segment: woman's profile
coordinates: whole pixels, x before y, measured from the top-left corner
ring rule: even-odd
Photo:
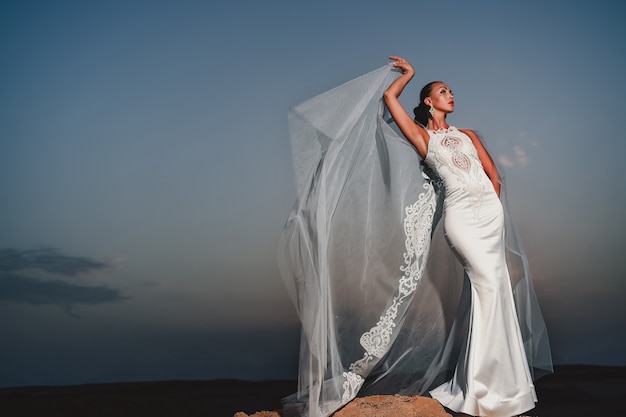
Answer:
[[[535,296],[525,253],[507,211],[501,176],[476,132],[448,125],[447,116],[454,111],[454,95],[447,84],[437,81],[424,85],[412,118],[398,99],[415,71],[404,58],[391,56],[392,64],[356,79],[293,108],[290,114],[290,131],[299,197],[281,237],[279,264],[302,321],[299,391],[285,400],[286,415],[328,416],[358,395],[385,394],[430,395],[452,411],[475,416],[508,417],[533,409],[537,400],[533,380],[553,369],[544,323]]]

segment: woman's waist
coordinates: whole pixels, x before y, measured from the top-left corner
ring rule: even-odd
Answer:
[[[486,206],[492,205],[496,207],[501,207],[501,202],[491,183],[484,187],[479,187],[453,188],[445,187],[445,193],[444,206],[451,208],[464,208],[478,204]]]

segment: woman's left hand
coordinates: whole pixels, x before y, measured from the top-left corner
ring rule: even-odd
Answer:
[[[396,56],[390,56],[389,59],[395,62],[388,63],[396,68],[400,68],[405,74],[409,73],[410,74],[414,74],[414,70],[410,63],[404,59],[400,57]]]

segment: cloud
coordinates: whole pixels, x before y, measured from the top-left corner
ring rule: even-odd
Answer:
[[[510,167],[514,166],[514,163],[508,156],[504,155],[500,155],[498,158],[498,162],[501,163],[499,164],[505,167]]]
[[[74,315],[72,308],[77,304],[98,304],[126,300],[119,290],[103,286],[89,286],[74,284],[58,280],[45,281],[29,277],[7,273],[0,273],[0,301],[29,304],[34,306],[51,305],[57,305],[65,309],[69,314]]]
[[[517,146],[514,146],[514,151],[518,165],[522,167],[526,167],[529,163],[529,158],[526,152],[519,145],[515,145]]]
[[[73,308],[78,304],[87,304],[91,305],[122,301],[128,298],[121,294],[120,290],[104,286],[90,286],[72,283],[57,279],[40,279],[29,276],[23,272],[37,270],[68,277],[108,268],[109,264],[84,257],[76,257],[63,255],[56,249],[19,250],[11,249],[0,249],[0,301],[27,304],[34,306],[55,305],[62,307],[69,315],[76,317]]]
[[[497,157],[497,160],[500,165],[507,168],[514,167],[519,167],[523,168],[528,166],[531,161],[528,153],[526,149],[539,146],[539,142],[528,134],[528,132],[522,131],[517,136],[516,140],[519,144],[514,145],[512,149],[512,154],[502,154]]]
[[[31,269],[36,269],[51,273],[67,276],[74,276],[79,274],[107,268],[109,264],[83,257],[75,257],[62,255],[58,250],[50,248],[27,250],[21,250],[10,248],[5,249],[0,249],[0,272],[12,272]]]

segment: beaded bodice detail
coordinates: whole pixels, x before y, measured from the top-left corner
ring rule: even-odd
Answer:
[[[445,185],[446,205],[455,204],[469,204],[476,217],[480,217],[480,210],[484,193],[494,191],[491,183],[484,170],[472,141],[465,133],[451,126],[447,129],[442,128],[436,131],[428,130],[430,138],[427,155],[425,161],[440,177]]]

